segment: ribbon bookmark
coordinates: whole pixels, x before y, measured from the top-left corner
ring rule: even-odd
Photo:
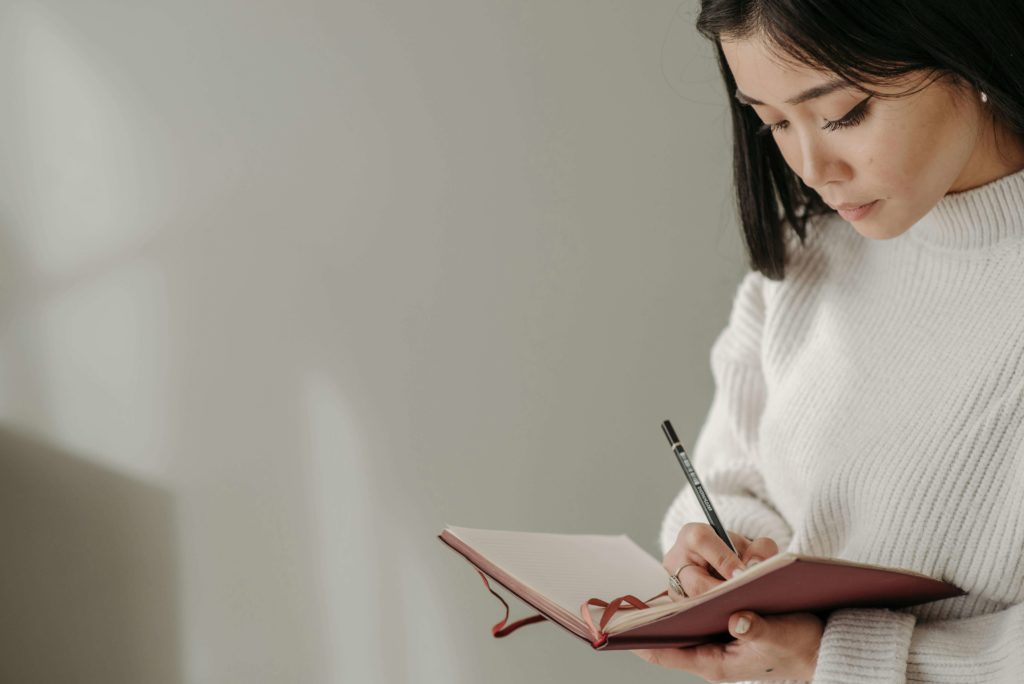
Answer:
[[[649,608],[649,603],[668,594],[667,590],[651,598],[645,602],[632,595],[625,595],[614,599],[610,602],[606,602],[600,599],[592,598],[582,604],[580,609],[582,617],[593,637],[592,644],[596,649],[604,644],[609,637],[604,631],[611,618],[620,610],[627,610],[634,609],[641,610]],[[594,627],[590,611],[588,606],[604,607],[597,629]],[[629,606],[622,606],[625,602]]]
[[[508,635],[523,626],[546,620],[546,617],[539,613],[535,615],[527,617],[506,625],[510,613],[510,609],[508,604],[490,585],[486,576],[479,570],[477,570],[489,592],[497,598],[505,606],[505,617],[499,622],[492,627],[492,635],[496,638],[500,638]]]
[[[595,598],[591,598],[581,606],[581,615],[591,634],[593,647],[598,648],[606,642],[609,636],[603,631],[610,620],[619,610],[644,609],[649,608],[649,603],[668,594],[666,590],[645,602],[632,595],[621,596],[608,602]],[[523,626],[543,621],[548,619],[540,613],[509,623],[510,607],[503,597],[494,590],[489,583],[487,576],[481,571],[477,569],[488,591],[500,601],[505,609],[505,617],[491,628],[492,635],[496,638],[504,637]],[[604,608],[597,627],[595,628],[588,606],[594,606]]]

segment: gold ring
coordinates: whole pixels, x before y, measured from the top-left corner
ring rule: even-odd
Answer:
[[[688,597],[688,596],[682,586],[678,576],[685,567],[696,564],[689,562],[685,562],[678,567],[675,572],[669,575],[669,584],[674,591],[684,597]]]
[[[694,563],[690,562],[685,562],[679,566],[673,574],[673,576],[677,577],[678,578],[679,573],[686,567],[691,565],[695,565]]]

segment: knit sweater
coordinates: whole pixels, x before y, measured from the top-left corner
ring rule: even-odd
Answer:
[[[738,286],[728,322],[709,354],[716,389],[708,414],[693,446],[693,461],[724,525],[749,537],[771,536],[781,550],[909,569],[957,584],[967,595],[904,609],[839,609],[827,618],[814,679],[816,683],[949,682],[1024,682],[1024,170],[964,192],[946,195],[908,231],[890,240],[866,239],[836,215],[816,220],[804,245],[794,240],[785,280],[773,281],[750,271]],[[667,552],[684,522],[707,522],[691,490],[683,489],[672,504],[662,524],[660,543]]]

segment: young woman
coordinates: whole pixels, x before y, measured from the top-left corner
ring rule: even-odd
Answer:
[[[732,113],[737,201],[753,268],[738,287],[728,325],[711,348],[716,394],[693,451],[695,465],[739,551],[737,558],[711,530],[689,488],[682,490],[665,517],[661,535],[665,569],[678,578],[688,601],[749,564],[784,550],[910,569],[957,584],[967,595],[904,609],[840,609],[823,618],[807,613],[764,617],[745,610],[732,616],[730,644],[635,652],[658,665],[686,670],[712,681],[917,682],[1024,682],[1024,4],[1013,0],[702,0],[698,29],[716,45]]]

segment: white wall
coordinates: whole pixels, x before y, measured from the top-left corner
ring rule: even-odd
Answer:
[[[732,208],[728,114],[709,46],[692,29],[697,2],[262,0],[7,0],[0,13],[0,527],[6,580],[0,584],[0,681],[252,683],[267,682],[693,682],[625,653],[599,653],[545,624],[500,641],[488,635],[501,613],[472,570],[434,537],[445,524],[550,531],[627,533],[652,552],[662,511],[683,481],[658,426],[667,417],[691,444],[712,396],[708,356],[745,265]]]

